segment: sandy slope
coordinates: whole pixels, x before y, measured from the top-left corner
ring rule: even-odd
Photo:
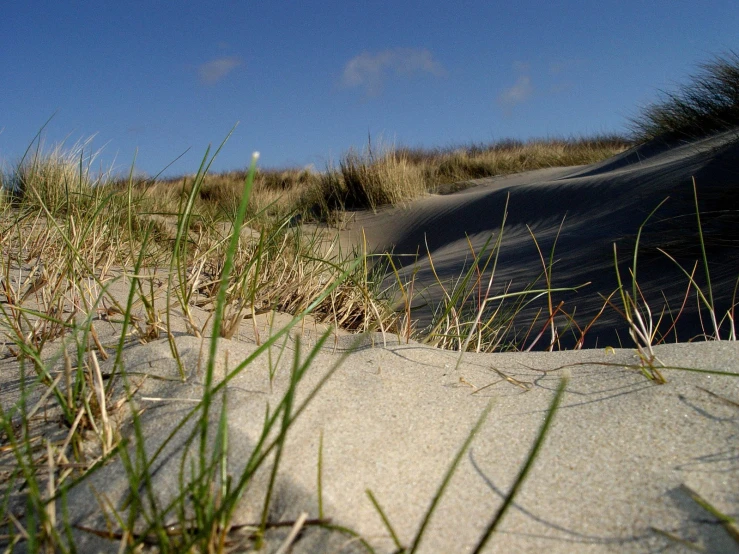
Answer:
[[[689,499],[680,486],[688,485],[730,516],[739,514],[739,408],[739,378],[665,370],[668,385],[652,385],[636,370],[623,367],[637,363],[631,350],[515,354],[465,355],[457,368],[458,355],[411,343],[374,347],[367,341],[358,348],[354,347],[292,430],[283,458],[281,477],[271,514],[275,519],[294,520],[302,510],[317,517],[317,465],[319,436],[323,433],[323,492],[325,516],[362,534],[380,553],[393,551],[392,543],[364,491],[371,488],[406,545],[411,541],[451,460],[485,407],[492,401],[494,408],[464,458],[428,530],[420,552],[470,552],[513,481],[537,433],[565,365],[571,365],[572,379],[540,458],[488,552],[658,552],[671,544],[651,528],[657,528],[705,546],[709,552],[732,552],[732,542],[710,516]],[[229,390],[230,471],[237,477],[261,429],[266,404],[276,406],[285,391],[292,349],[290,345],[270,386],[267,356],[262,356],[232,381]],[[136,396],[147,409],[143,418],[148,450],[152,453],[187,412],[203,388],[196,371],[187,383],[148,380]],[[119,505],[129,484],[119,463],[112,463],[71,494],[69,501],[75,522],[100,530],[106,525],[89,491],[105,492],[112,505]],[[739,372],[739,347],[736,342],[659,346],[658,355],[665,364]],[[180,464],[189,425],[153,467],[155,491],[163,501],[179,492]],[[161,341],[127,351],[125,364],[133,371],[154,366],[158,375],[174,375],[174,364],[166,342]],[[312,529],[296,546],[295,552],[362,552],[359,544],[346,542],[346,537]],[[340,358],[341,350],[352,343],[343,337],[337,351],[320,353],[300,388],[301,399]],[[253,485],[234,521],[238,524],[258,522],[265,476]],[[223,341],[218,366],[223,369],[227,351],[230,368],[256,348],[243,342]],[[177,341],[188,367],[198,367],[200,341],[184,336]],[[77,537],[84,551],[111,546],[82,533]]]
[[[655,350],[664,365],[708,369],[719,375],[663,370],[669,383],[655,386],[633,367],[638,361],[633,350],[601,348],[614,340],[615,326],[626,337],[623,322],[611,313],[600,320],[587,339],[599,349],[552,353],[458,354],[391,337],[331,337],[328,348],[318,354],[297,391],[301,400],[333,366],[338,368],[290,431],[271,514],[273,520],[293,520],[301,512],[318,517],[317,468],[319,436],[323,433],[323,495],[325,516],[362,534],[381,553],[395,548],[364,490],[372,489],[406,546],[411,541],[452,458],[489,402],[493,409],[461,463],[432,520],[419,552],[470,552],[522,466],[566,365],[573,375],[543,451],[500,530],[487,547],[488,552],[677,552],[686,550],[655,531],[654,527],[718,553],[738,551],[724,530],[686,495],[683,485],[691,487],[725,513],[739,517],[739,378],[719,374],[739,371],[739,346],[733,342],[664,345]],[[666,195],[671,197],[645,238],[645,254],[639,266],[639,280],[650,299],[662,288],[673,306],[685,291],[685,280],[652,249],[665,238],[688,259],[695,254],[693,219],[675,219],[691,213],[691,175],[697,178],[701,198],[711,209],[736,207],[737,148],[728,135],[659,152],[635,150],[597,166],[544,171],[488,181],[454,195],[428,197],[405,207],[358,215],[352,234],[363,228],[373,246],[395,246],[395,254],[413,252],[427,241],[438,270],[449,277],[458,274],[465,259],[465,234],[477,248],[500,223],[506,199],[510,194],[509,212],[496,282],[524,286],[541,265],[525,225],[532,229],[543,247],[548,250],[566,213],[556,252],[555,287],[592,281],[589,291],[561,297],[585,322],[600,306],[596,292],[609,293],[614,287],[610,245],[615,240],[627,250],[642,220]],[[167,340],[127,344],[123,363],[137,389],[148,453],[154,452],[203,393],[202,341],[178,331],[175,342],[188,372],[182,383]],[[276,406],[284,394],[296,343],[289,338],[245,367],[228,385],[229,472],[237,478],[260,433],[266,406]],[[67,494],[71,521],[100,530],[107,527],[97,500],[105,496],[110,505],[122,510],[129,480],[117,458]],[[723,240],[737,237],[720,212],[705,218],[715,291],[723,310],[737,274],[736,248]],[[189,476],[189,462],[182,464],[191,425],[186,425],[152,467],[153,486],[161,506],[178,493]],[[293,552],[362,552],[362,545],[342,535],[310,527],[296,542]],[[217,374],[232,370],[258,348],[246,324],[236,340],[219,342]],[[267,477],[262,473],[246,494],[233,522],[237,525],[258,521]],[[17,366],[6,358],[1,369],[3,406],[9,405],[18,389]],[[118,544],[75,530],[79,551],[117,551]],[[322,329],[318,324],[302,326],[304,356]],[[267,551],[275,551],[286,531],[272,534]],[[681,332],[693,334],[695,322],[686,314]],[[420,261],[419,282],[429,283],[428,268]],[[102,340],[114,342],[116,328],[101,325],[109,335]],[[262,342],[269,334],[264,316],[260,316]],[[221,405],[217,401],[211,420],[212,435]],[[102,365],[109,372],[112,359]]]
[[[543,170],[507,177],[476,180],[477,186],[449,196],[431,196],[404,207],[387,208],[376,214],[358,213],[350,231],[355,241],[365,232],[370,245],[381,251],[392,250],[397,256],[397,262],[407,265],[403,275],[408,281],[416,270],[416,290],[425,290],[432,306],[442,295],[428,263],[428,252],[442,281],[457,278],[472,258],[467,238],[478,253],[490,236],[498,236],[508,202],[508,212],[495,279],[494,293],[523,290],[543,272],[542,261],[529,231],[533,233],[547,260],[559,233],[554,256],[552,287],[567,288],[591,283],[575,292],[555,293],[553,304],[564,301],[563,311],[572,315],[581,329],[591,322],[617,285],[612,244],[617,243],[623,278],[628,280],[637,232],[651,211],[667,199],[646,228],[641,242],[637,279],[649,304],[658,312],[667,302],[674,316],[679,313],[689,282],[677,266],[655,248],[662,247],[691,271],[700,254],[691,179],[696,179],[717,310],[723,315],[731,306],[739,267],[738,197],[736,192],[739,181],[739,131],[732,131],[712,138],[670,148],[648,145],[633,149],[600,164],[576,168]],[[609,308],[585,336],[586,346],[628,344],[621,316]],[[690,297],[677,326],[677,338],[684,342],[702,333],[694,292]],[[517,319],[517,329],[525,331],[531,326],[536,312],[546,304],[540,300]],[[568,331],[566,317],[557,317],[564,346],[571,346],[580,336],[580,332]],[[414,315],[424,323],[429,321],[429,309],[419,308]],[[700,266],[695,279],[705,287],[704,272]],[[533,326],[537,334],[543,324],[543,319]],[[421,253],[416,268],[413,262],[415,253]],[[667,317],[662,332],[672,323]],[[542,278],[535,287],[545,286]]]

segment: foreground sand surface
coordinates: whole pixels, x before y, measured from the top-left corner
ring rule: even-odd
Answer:
[[[493,401],[492,411],[464,457],[430,525],[420,552],[470,552],[508,491],[535,438],[566,365],[573,376],[540,457],[488,551],[505,552],[654,552],[675,546],[655,528],[704,546],[708,552],[734,552],[736,546],[718,523],[687,496],[685,484],[724,512],[735,516],[739,510],[739,382],[736,377],[664,370],[669,383],[655,386],[633,368],[638,360],[631,350],[480,355],[466,354],[458,366],[459,354],[395,341],[382,348],[382,336],[374,335],[358,346],[344,337],[335,348],[318,356],[300,389],[304,396],[344,354],[340,367],[295,425],[285,450],[272,515],[277,520],[294,521],[302,511],[317,518],[317,471],[320,437],[323,433],[323,514],[363,535],[381,553],[395,548],[364,490],[372,489],[403,541],[410,543],[450,463],[483,409]],[[237,476],[260,431],[266,404],[276,405],[284,393],[290,368],[284,362],[270,384],[267,356],[262,356],[229,385],[228,413],[231,473]],[[146,407],[144,431],[149,452],[153,452],[190,408],[186,399],[197,397],[203,386],[196,373],[185,383],[148,380],[137,394]],[[97,473],[68,497],[74,522],[101,530],[106,524],[91,492],[104,493],[113,506],[120,503],[129,485],[121,464],[114,462]],[[739,373],[739,344],[723,342],[657,347],[658,356],[664,364]],[[154,469],[155,490],[164,502],[179,490],[180,466],[187,429],[183,430]],[[126,366],[135,371],[156,366],[158,375],[175,375],[175,365],[167,344],[163,341],[133,348],[126,355]],[[294,546],[294,552],[361,552],[365,549],[343,536],[310,529]],[[235,524],[258,522],[265,485],[258,479],[235,518]],[[243,342],[223,341],[220,361],[245,359],[256,347]],[[177,341],[189,366],[198,367],[200,340],[185,336]],[[88,534],[79,534],[82,550],[113,547]]]
[[[412,540],[450,464],[480,415],[492,403],[491,411],[461,461],[417,551],[422,552],[470,552],[501,505],[528,454],[562,377],[571,375],[563,399],[540,455],[500,528],[485,548],[489,552],[682,552],[698,546],[708,552],[738,552],[739,547],[720,523],[689,496],[694,490],[724,514],[739,518],[739,376],[739,343],[732,341],[681,343],[655,346],[656,361],[668,383],[659,386],[643,376],[624,321],[615,310],[607,310],[592,326],[580,351],[478,354],[439,350],[393,335],[332,333],[298,387],[297,405],[317,386],[323,386],[289,431],[269,519],[292,522],[302,513],[319,518],[318,461],[322,435],[322,515],[360,534],[378,553],[397,550],[365,490],[371,489],[405,546]],[[524,288],[543,268],[529,228],[547,255],[558,234],[552,286],[567,287],[590,282],[587,288],[556,297],[587,326],[615,287],[612,242],[624,251],[624,273],[631,259],[636,233],[647,215],[666,197],[670,197],[644,233],[638,279],[646,298],[656,306],[680,306],[686,297],[687,279],[656,247],[676,248],[675,256],[691,267],[699,254],[691,182],[695,178],[702,207],[714,295],[721,315],[731,308],[738,267],[735,230],[726,226],[727,210],[734,206],[739,175],[736,132],[658,151],[635,150],[593,167],[546,170],[476,183],[472,187],[448,196],[430,196],[408,205],[355,216],[341,240],[358,242],[363,232],[372,248],[392,250],[404,267],[401,272],[436,295],[426,254],[411,262],[403,254],[429,251],[440,276],[457,277],[469,260],[469,245],[478,250],[498,230],[508,201],[508,216],[495,280],[502,287]],[[183,325],[172,339],[188,372],[181,380],[168,340],[128,341],[122,359],[142,418],[147,453],[154,453],[202,397],[207,340],[188,335]],[[275,407],[285,395],[296,350],[303,360],[326,327],[307,320],[245,367],[227,385],[228,472],[237,478],[260,435],[267,407]],[[119,456],[67,493],[67,510],[73,524],[90,529],[108,529],[112,507],[126,514],[125,500],[130,484]],[[151,468],[153,489],[161,506],[179,494],[188,478],[193,448],[187,441],[194,423],[183,425]],[[216,377],[233,370],[290,319],[265,313],[244,325],[233,339],[218,342]],[[349,536],[308,525],[294,543],[291,552],[364,552],[367,547]],[[265,471],[250,485],[234,518],[234,550],[239,551],[239,526],[259,522],[268,475]],[[690,292],[677,328],[678,338],[688,340],[703,332],[694,290]],[[3,407],[18,398],[20,369],[14,357],[0,360]],[[74,537],[80,552],[118,552],[118,543],[75,528]],[[581,337],[558,318],[562,347],[573,344]],[[267,551],[276,551],[290,529],[276,529],[268,538]],[[120,328],[101,324],[103,344],[115,344]],[[521,313],[523,329],[533,326],[536,308]],[[214,435],[222,406],[220,396],[212,412],[211,430]],[[130,420],[120,420],[123,437],[132,437]],[[423,322],[431,316],[421,304],[413,313]],[[100,362],[103,375],[112,370],[113,358]],[[13,490],[11,502],[22,502],[22,494]],[[47,424],[47,437],[60,432]],[[204,322],[211,314],[195,311]]]

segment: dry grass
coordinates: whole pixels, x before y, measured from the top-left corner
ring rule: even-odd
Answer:
[[[627,139],[616,135],[606,135],[577,139],[542,139],[525,142],[513,140],[507,140],[487,145],[481,144],[433,150],[401,149],[400,153],[412,162],[423,166],[427,191],[434,192],[448,184],[491,176],[508,174],[544,168],[589,164],[597,162],[621,152],[631,145]]]
[[[369,263],[366,252],[336,253],[337,245],[326,245],[321,235],[306,235],[293,223],[296,216],[326,217],[332,210],[376,207],[443,190],[449,183],[543,167],[592,163],[625,149],[629,143],[615,136],[570,141],[514,142],[434,150],[383,147],[345,154],[338,166],[321,173],[310,170],[259,171],[256,175],[242,171],[209,176],[207,155],[197,175],[171,181],[113,181],[106,175],[94,176],[87,143],[43,152],[40,146],[1,177],[0,197],[0,354],[17,365],[20,373],[20,398],[14,405],[0,405],[0,455],[15,468],[0,475],[3,502],[0,511],[1,540],[10,547],[26,541],[29,551],[75,551],[67,521],[55,511],[60,491],[118,450],[120,437],[115,414],[125,412],[131,389],[121,398],[113,397],[113,383],[126,369],[116,365],[126,344],[167,338],[178,361],[173,318],[180,318],[180,328],[195,336],[211,335],[211,355],[207,363],[204,397],[192,413],[207,427],[210,404],[220,389],[212,384],[217,340],[236,336],[243,322],[266,310],[295,314],[292,326],[309,311],[316,319],[352,331],[413,329],[389,309],[380,289],[383,268]],[[243,475],[214,494],[210,487],[224,452],[207,449],[203,438],[197,481],[207,484],[192,493],[199,506],[197,533],[178,544],[163,514],[150,514],[150,532],[173,550],[213,551],[229,530],[228,514],[241,497],[253,473],[283,443],[290,424],[302,409],[291,407],[295,389],[310,364],[310,358],[293,368],[290,389],[265,424],[264,436],[277,435],[273,442],[258,446]],[[447,289],[434,339],[439,346],[481,351],[497,349],[524,295],[539,298],[553,291],[549,281],[551,268],[542,257],[546,286],[495,298],[481,276],[491,264],[494,274],[499,242],[472,254],[476,262],[456,287]],[[101,328],[115,325],[120,332],[113,344],[100,342]],[[40,412],[59,423],[54,437],[41,422]],[[115,358],[113,372],[102,375],[98,359]],[[270,348],[287,327],[263,342],[253,357]],[[461,450],[439,490],[440,496],[465,449]],[[140,457],[147,460],[142,437],[133,438]],[[134,492],[148,470],[144,464],[143,475],[130,475]],[[126,299],[112,291],[115,283],[123,283]],[[218,430],[220,443],[225,445],[226,420]],[[311,356],[329,339],[326,333],[314,347]],[[133,550],[144,540],[131,535]],[[419,545],[425,521],[412,545]],[[515,300],[512,308],[503,307],[502,300]],[[481,546],[499,521],[496,516]],[[246,359],[233,372],[242,371],[250,362]],[[195,315],[209,314],[205,323]],[[136,412],[128,414],[136,427]],[[549,318],[555,313],[550,299]]]
[[[688,82],[673,92],[663,92],[660,100],[647,106],[636,116],[631,119],[631,125],[636,141],[643,142],[658,138],[665,141],[701,138],[716,132],[728,130],[739,126],[739,56],[736,52],[730,51],[699,65],[699,71],[689,78]]]
[[[11,171],[4,174],[0,181],[8,196],[16,200],[23,200],[24,204],[39,209],[43,206],[55,212],[62,210],[69,202],[70,196],[90,193],[94,187],[107,181],[109,177],[106,173],[94,175],[92,168],[98,153],[90,148],[91,138],[68,147],[63,143],[55,145],[47,151],[44,147],[43,141],[39,140],[36,149],[29,148],[21,159]]]
[[[115,415],[127,406],[127,397],[113,398],[113,384],[124,367],[102,376],[98,360],[117,359],[127,343],[169,339],[174,358],[180,362],[173,336],[184,330],[196,336],[233,337],[260,312],[294,313],[293,325],[309,312],[316,321],[352,331],[392,330],[397,318],[379,297],[379,277],[370,270],[362,252],[340,252],[320,234],[308,235],[275,217],[264,218],[258,231],[245,226],[243,208],[231,213],[202,205],[196,210],[193,202],[203,186],[203,172],[193,179],[187,194],[149,195],[132,183],[112,183],[103,176],[91,180],[80,149],[65,153],[61,146],[47,154],[37,151],[4,175],[0,219],[0,356],[20,371],[19,401],[0,405],[0,464],[15,464],[16,470],[0,474],[0,489],[4,497],[0,517],[0,534],[13,543],[26,540],[30,550],[68,551],[54,510],[56,493],[116,450],[120,438]],[[38,410],[63,428],[51,434],[49,425],[38,424]],[[112,326],[119,330],[115,338],[100,339]]]
[[[304,169],[258,170],[255,177],[248,214],[252,217],[259,215],[272,219],[279,219],[289,215],[300,205],[307,190],[311,190],[319,186],[323,176],[310,168]],[[245,170],[205,175],[197,199],[197,211],[233,215],[239,203],[241,190],[246,174]],[[157,210],[171,213],[175,211],[180,200],[188,195],[193,186],[194,176],[188,176],[154,181],[143,181],[136,184],[136,193],[147,198]]]
[[[7,273],[27,264],[24,260],[37,259],[38,271],[31,270],[26,280],[41,279],[64,290],[74,279],[89,278],[91,273],[104,282],[112,268],[131,268],[141,257],[146,268],[163,268],[172,256],[180,216],[184,206],[182,194],[143,194],[134,187],[108,186],[103,182],[66,178],[63,165],[55,155],[36,163],[40,175],[30,172],[24,179],[23,193],[15,203],[4,203],[0,233]],[[229,304],[267,306],[286,313],[299,313],[325,291],[356,253],[338,251],[337,245],[326,245],[327,238],[318,234],[309,235],[286,225],[283,219],[271,217],[260,222],[258,230],[243,229],[234,255],[235,281],[228,293]],[[214,300],[229,238],[233,231],[232,214],[201,205],[191,213],[184,241],[188,243],[182,263],[194,271],[176,285],[198,291],[200,306]],[[367,302],[374,301],[373,283],[366,281],[373,276],[352,273],[347,283],[317,307],[313,315],[352,330],[366,330],[374,324],[375,314],[368,312]],[[63,175],[63,186],[50,186],[48,175]],[[29,297],[28,291],[19,291],[20,296]],[[210,190],[218,189],[216,180]],[[69,175],[75,170],[67,166]]]
[[[387,147],[381,147],[379,153],[369,148],[361,153],[352,150],[343,157],[339,164],[338,170],[328,171],[322,183],[319,202],[322,208],[358,209],[374,209],[381,205],[396,204],[421,196],[428,191],[424,177],[423,164],[414,163],[404,152]]]
[[[334,210],[374,209],[383,205],[403,203],[428,193],[446,193],[465,186],[460,183],[474,179],[543,168],[594,163],[621,152],[630,146],[630,142],[622,137],[609,135],[582,139],[550,139],[525,142],[509,140],[490,144],[482,144],[436,149],[425,149],[386,145],[369,145],[361,151],[350,150],[340,160],[337,167],[329,167],[323,172],[306,169],[260,170],[256,175],[249,210],[250,217],[262,220],[295,216],[331,220]],[[205,175],[198,197],[197,208],[199,213],[233,213],[240,199],[241,184],[245,175],[244,170]],[[180,200],[191,191],[194,176],[137,183],[137,195],[144,196],[154,211],[174,212]]]

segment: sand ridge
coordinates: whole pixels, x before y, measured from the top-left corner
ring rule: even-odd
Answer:
[[[500,531],[491,542],[490,551],[552,552],[652,552],[669,544],[653,527],[701,542],[712,552],[730,552],[731,541],[681,489],[685,484],[731,515],[739,508],[738,472],[739,410],[725,401],[739,402],[739,382],[736,377],[665,371],[669,384],[658,386],[630,367],[639,361],[632,350],[507,354],[467,354],[457,368],[458,354],[399,340],[380,348],[382,337],[376,334],[369,343],[352,351],[294,426],[284,453],[274,516],[291,521],[303,510],[315,517],[317,509],[316,479],[319,437],[323,435],[323,501],[326,515],[364,535],[379,552],[393,552],[392,542],[364,491],[371,488],[393,523],[402,541],[410,542],[454,454],[486,406],[493,401],[492,411],[463,459],[433,520],[420,552],[467,552],[473,547],[522,466],[566,365],[572,378],[543,451]],[[230,384],[228,416],[231,449],[230,470],[237,476],[261,428],[265,404],[276,405],[285,389],[290,364],[283,364],[270,385],[266,357],[262,356]],[[734,342],[658,346],[656,352],[665,364],[739,373],[739,346]],[[76,522],[95,529],[103,525],[99,510],[90,510],[89,489],[104,490],[115,506],[127,489],[127,478],[115,462],[99,471],[69,498]],[[139,401],[150,407],[144,418],[147,447],[151,452],[190,408],[185,402]],[[154,470],[155,488],[163,501],[177,493],[180,457],[186,450],[183,433]],[[151,381],[137,393],[138,398],[196,398],[200,386],[196,377],[186,383]],[[126,364],[134,367],[151,363],[175,371],[167,343],[159,341],[129,352]],[[338,350],[321,353],[299,389],[304,396],[336,361],[350,341],[344,337]],[[342,545],[344,539],[314,530],[295,545],[295,552],[319,552]],[[257,521],[265,484],[257,480],[235,518],[236,523]],[[242,342],[222,341],[219,361],[245,359],[256,347]],[[196,362],[199,341],[189,336],[177,339],[189,365]],[[92,537],[80,537],[81,544],[100,544]],[[362,551],[356,544],[341,551]]]
[[[561,406],[535,466],[486,552],[653,552],[686,549],[665,536],[665,532],[711,552],[737,552],[737,547],[720,525],[685,493],[687,485],[728,516],[739,517],[739,377],[738,343],[725,341],[659,345],[654,352],[664,366],[709,370],[712,374],[663,369],[667,384],[659,385],[646,379],[618,313],[602,316],[581,351],[478,354],[443,351],[395,335],[330,336],[298,386],[297,404],[321,383],[322,388],[288,433],[270,519],[291,522],[303,511],[312,519],[318,516],[317,464],[321,435],[323,439],[323,506],[325,517],[362,535],[379,553],[397,550],[365,491],[371,489],[406,546],[413,538],[450,463],[480,415],[492,403],[490,415],[473,440],[430,523],[419,552],[468,552],[473,548],[513,482],[532,445],[566,367],[571,375]],[[703,141],[657,151],[633,150],[597,166],[549,170],[488,180],[452,195],[427,197],[409,205],[358,214],[343,237],[356,243],[364,233],[372,247],[402,254],[430,250],[440,275],[457,276],[468,259],[467,237],[476,249],[499,227],[507,201],[508,215],[495,283],[523,286],[542,269],[528,227],[546,252],[560,228],[553,286],[567,286],[592,281],[591,288],[559,297],[587,321],[615,285],[612,242],[628,251],[645,216],[667,195],[671,199],[645,234],[638,278],[648,299],[677,302],[685,294],[685,279],[653,246],[683,230],[674,243],[687,261],[696,251],[685,246],[696,234],[687,224],[692,210],[692,177],[698,182],[699,197],[708,204],[705,222],[717,304],[728,310],[738,265],[735,244],[718,240],[726,235],[724,212],[712,208],[735,206],[737,133],[725,133]],[[189,336],[183,326],[171,337],[187,370],[183,381],[167,339],[126,342],[122,364],[135,386],[134,405],[141,409],[146,452],[153,454],[203,395],[203,362],[209,339]],[[229,474],[239,476],[261,432],[266,406],[276,406],[285,395],[296,349],[304,360],[325,327],[310,321],[257,357],[228,383]],[[107,529],[99,499],[125,513],[130,481],[118,457],[68,492],[66,502],[71,521],[86,528]],[[151,468],[153,489],[160,507],[180,493],[193,459],[192,421],[180,430]],[[286,315],[271,323],[265,313],[242,327],[232,340],[219,340],[215,369],[217,379],[252,355],[267,338],[290,320]],[[292,552],[364,552],[363,544],[344,535],[309,525],[292,547]],[[269,475],[261,471],[250,486],[234,516],[234,526],[258,522]],[[117,551],[119,544],[75,528],[74,537],[80,552]],[[19,368],[12,359],[4,359],[2,405],[13,401]],[[694,299],[685,309],[683,333],[693,336],[697,315]],[[222,404],[220,395],[213,404],[207,437],[214,437]],[[421,257],[418,284],[431,284],[430,270]],[[287,531],[268,537],[266,552],[276,550]],[[116,326],[101,324],[103,342],[115,340]],[[407,277],[413,266],[398,255]],[[100,363],[104,373],[111,371],[112,358]],[[132,427],[123,421],[122,434],[132,437]],[[194,310],[205,321],[210,312]]]
[[[541,257],[531,236],[533,232],[546,260],[555,244],[552,287],[568,288],[590,283],[587,287],[555,295],[555,304],[561,300],[570,315],[576,308],[578,325],[583,329],[603,307],[604,299],[617,288],[613,244],[617,244],[622,273],[627,280],[639,228],[661,201],[666,200],[647,225],[641,237],[638,280],[649,304],[680,306],[690,283],[680,269],[656,248],[662,247],[688,269],[701,257],[692,186],[695,178],[711,266],[714,297],[722,314],[731,307],[739,258],[732,224],[720,219],[737,206],[733,191],[739,179],[739,147],[734,130],[710,138],[668,148],[641,146],[594,166],[540,170],[517,175],[476,180],[476,186],[451,195],[428,197],[404,206],[383,209],[375,213],[358,213],[348,233],[356,243],[365,236],[371,249],[394,252],[398,264],[406,266],[401,276],[408,281],[415,277],[417,290],[424,290],[431,306],[440,299],[442,292],[427,260],[430,253],[438,276],[447,281],[458,278],[473,257],[470,244],[478,254],[488,239],[498,236],[507,206],[507,217],[495,276],[496,294],[510,286],[512,291],[522,291],[543,272]],[[625,337],[616,333],[623,323],[615,310],[606,310],[585,337],[586,346],[623,345]],[[688,302],[677,326],[678,338],[684,342],[702,333],[695,300]],[[540,303],[519,316],[519,324],[524,328],[533,320]],[[413,313],[422,323],[430,320],[428,308]],[[580,336],[563,336],[564,346],[571,347]],[[568,326],[564,318],[557,318],[561,328]],[[545,285],[540,278],[536,287]]]

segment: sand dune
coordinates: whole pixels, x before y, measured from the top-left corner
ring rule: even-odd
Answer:
[[[358,214],[350,231],[357,241],[363,230],[374,249],[395,252],[398,263],[406,265],[403,275],[408,281],[415,271],[418,290],[428,287],[427,296],[434,305],[442,295],[428,264],[429,253],[441,279],[456,279],[473,258],[466,238],[478,253],[490,236],[498,235],[508,203],[508,211],[495,279],[497,294],[510,285],[512,291],[521,291],[544,271],[530,229],[547,259],[559,233],[555,248],[552,287],[568,288],[591,283],[575,292],[555,294],[554,303],[564,301],[564,312],[576,314],[576,320],[583,329],[601,309],[604,298],[617,288],[613,244],[617,244],[622,274],[627,281],[637,233],[648,216],[663,200],[668,199],[650,221],[642,235],[637,279],[649,304],[657,311],[667,303],[676,316],[690,282],[674,263],[655,248],[662,247],[690,270],[701,253],[693,197],[692,179],[696,180],[717,311],[723,314],[731,307],[739,264],[739,241],[736,188],[739,183],[739,144],[736,130],[707,139],[669,148],[651,144],[637,147],[600,164],[580,168],[541,170],[507,177],[476,180],[474,187],[452,195],[426,197],[407,206],[384,209],[376,214]],[[628,345],[621,316],[609,308],[585,336],[585,346]],[[675,330],[679,340],[686,341],[703,333],[693,292]],[[543,302],[533,305],[518,318],[518,329],[528,329]],[[564,332],[562,346],[571,347],[580,334]],[[418,309],[414,314],[423,324],[429,321],[429,309]],[[696,274],[696,280],[705,287],[703,267]],[[556,319],[562,330],[567,327],[564,316]],[[421,253],[415,268],[411,255]],[[663,331],[672,323],[665,320]]]
[[[393,524],[403,545],[411,543],[450,463],[482,412],[492,403],[492,410],[463,457],[417,551],[431,553],[471,552],[514,481],[537,433],[566,367],[572,376],[539,459],[486,552],[678,552],[697,545],[709,552],[736,552],[738,547],[719,523],[688,496],[686,485],[729,516],[739,517],[739,377],[724,374],[739,373],[739,345],[726,341],[659,345],[654,351],[663,366],[705,369],[709,374],[662,369],[668,383],[660,386],[644,378],[622,319],[610,309],[586,336],[586,345],[599,348],[579,351],[481,354],[444,351],[392,336],[335,337],[317,354],[298,389],[298,404],[334,366],[335,372],[290,429],[269,518],[274,521],[292,521],[302,512],[318,518],[317,460],[323,435],[323,511],[334,523],[355,530],[379,553],[397,550],[365,491],[371,489]],[[616,286],[611,243],[617,242],[626,274],[639,225],[661,200],[669,198],[645,231],[637,278],[649,302],[679,306],[687,288],[686,278],[655,248],[664,245],[691,268],[698,252],[691,178],[697,181],[716,302],[721,312],[728,310],[739,271],[736,224],[739,143],[735,132],[669,148],[640,147],[596,166],[547,170],[475,182],[473,187],[448,196],[430,196],[406,206],[359,214],[344,238],[356,241],[363,230],[374,249],[392,249],[408,278],[415,269],[402,254],[429,251],[442,278],[457,276],[469,259],[467,237],[477,250],[499,229],[507,201],[508,213],[495,283],[521,290],[542,270],[528,227],[547,253],[559,231],[553,287],[591,283],[586,289],[556,296],[585,325]],[[181,381],[167,340],[128,344],[122,361],[136,389],[133,401],[141,408],[146,450],[151,457],[203,393],[202,365],[207,341],[179,332],[173,339],[189,374]],[[255,359],[228,384],[229,473],[237,479],[262,430],[266,406],[276,407],[285,394],[297,344],[295,334]],[[108,528],[100,502],[126,513],[130,479],[119,456],[67,493],[66,508],[72,523],[99,530]],[[195,444],[188,441],[193,422],[183,427],[151,467],[151,486],[160,508],[178,495],[190,478]],[[308,526],[293,545],[293,552],[365,552],[363,544],[339,532]],[[221,376],[257,350],[251,325],[244,325],[236,340],[220,340],[215,374]],[[237,526],[259,522],[268,476],[264,471],[249,487],[231,522]],[[120,544],[75,528],[74,537],[80,552],[117,551]],[[677,328],[684,340],[701,332],[693,293]],[[321,325],[303,325],[302,360],[320,332]],[[424,254],[418,258],[417,288],[434,283]],[[275,552],[289,530],[277,528],[267,536],[266,551]],[[8,364],[3,389],[4,404],[18,388]],[[209,437],[214,435],[221,406],[219,396],[211,414]],[[265,316],[258,316],[262,342],[270,334]],[[534,307],[521,314],[521,329],[531,325]],[[247,531],[235,529],[231,539],[238,542]],[[133,429],[124,421],[122,434],[131,438]],[[575,343],[576,335],[563,334],[563,342]],[[103,364],[103,374],[111,370],[112,358]]]
[[[565,366],[570,366],[572,378],[546,444],[518,498],[486,552],[656,552],[673,544],[653,528],[702,544],[710,552],[733,552],[736,545],[705,511],[691,501],[683,485],[698,492],[725,513],[735,516],[739,510],[739,410],[726,401],[739,402],[739,378],[664,370],[669,384],[656,386],[633,368],[638,358],[630,350],[508,354],[466,354],[457,368],[458,354],[409,343],[391,343],[383,349],[377,336],[357,347],[348,336],[340,340],[337,351],[319,354],[300,387],[300,400],[338,362],[344,347],[352,350],[294,426],[284,452],[271,515],[274,520],[293,521],[304,511],[313,519],[318,515],[317,470],[320,434],[323,438],[323,504],[326,517],[361,534],[379,552],[394,552],[393,543],[364,491],[371,488],[406,546],[411,542],[452,459],[482,411],[492,401],[492,410],[461,463],[429,527],[419,552],[470,552],[507,493],[527,455]],[[291,355],[286,355],[271,384],[266,356],[261,356],[229,385],[228,414],[231,474],[238,477],[260,433],[266,405],[276,406],[286,391]],[[152,454],[191,408],[187,398],[197,398],[203,387],[195,372],[187,383],[149,379],[137,394],[139,404],[147,408],[142,423],[148,453]],[[92,529],[106,529],[105,521],[91,493],[104,494],[110,505],[121,507],[130,483],[120,463],[114,461],[69,494],[73,522]],[[739,373],[738,343],[715,342],[657,347],[658,358],[666,364]],[[154,489],[163,506],[180,492],[181,458],[188,450],[192,461],[196,450],[186,442],[194,423],[182,429],[152,468]],[[295,545],[294,552],[365,552],[364,547],[341,534],[310,527]],[[175,365],[165,340],[127,351],[124,363],[133,370],[154,366],[158,375],[174,375]],[[237,525],[258,522],[268,478],[264,471],[249,489],[233,521]],[[252,353],[256,346],[236,341],[221,342],[219,368],[228,359],[232,365]],[[198,367],[200,340],[183,336],[177,341],[187,367]],[[114,550],[110,543],[84,532],[76,536],[82,551]],[[283,540],[287,531],[271,536],[270,552]],[[210,432],[214,434],[219,411],[216,405]]]

